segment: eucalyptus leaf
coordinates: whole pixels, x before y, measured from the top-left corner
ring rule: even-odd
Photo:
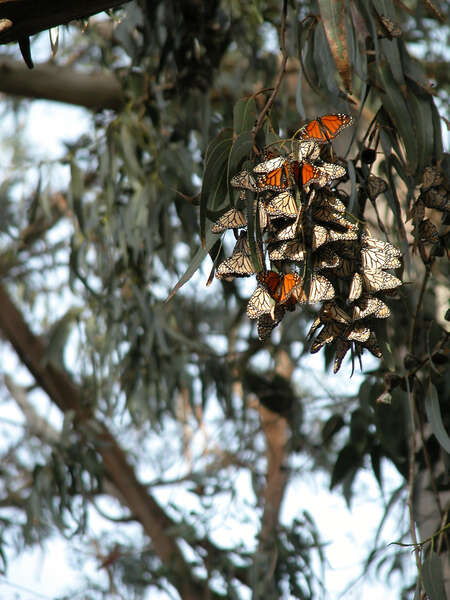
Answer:
[[[450,453],[450,438],[444,427],[437,390],[435,386],[430,381],[425,401],[425,406],[427,417],[433,432],[438,441],[447,453]]]

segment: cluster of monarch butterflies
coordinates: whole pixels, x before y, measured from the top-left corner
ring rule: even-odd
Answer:
[[[429,166],[424,171],[419,195],[410,210],[409,217],[413,221],[414,229],[415,247],[418,247],[424,260],[428,262],[426,247],[432,245],[437,255],[443,255],[446,249],[448,251],[450,235],[448,229],[450,222],[450,185],[444,174],[443,170],[437,166]],[[441,212],[441,222],[439,228],[430,216],[435,218]]]
[[[332,160],[330,141],[353,122],[350,116],[340,113],[321,116],[308,123],[295,134],[290,153],[274,155],[266,150],[265,159],[250,170],[241,171],[231,179],[231,185],[240,192],[240,201],[217,220],[212,229],[215,234],[233,229],[236,241],[232,255],[217,266],[216,277],[226,279],[256,275],[257,285],[247,304],[247,317],[256,320],[259,339],[264,340],[281,321],[286,313],[305,303],[324,302],[309,332],[309,337],[316,335],[310,350],[313,354],[327,344],[335,343],[334,373],[338,371],[349,348],[359,356],[365,347],[378,358],[382,355],[372,328],[374,320],[389,317],[390,311],[381,296],[401,285],[401,281],[386,270],[400,267],[400,251],[390,243],[377,240],[347,212],[348,194],[333,187],[346,175],[346,168],[337,162],[325,162],[322,157]],[[249,239],[248,231],[256,231],[255,241]]]

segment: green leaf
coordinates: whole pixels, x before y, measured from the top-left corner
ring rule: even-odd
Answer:
[[[421,572],[424,588],[430,600],[444,600],[446,597],[441,560],[437,554],[432,551],[423,563]]]
[[[204,259],[210,250],[219,238],[220,236],[211,232],[209,227],[206,234],[205,246],[199,248],[190,263],[185,272],[170,293],[166,300],[167,303],[176,293],[195,273],[199,268]]]
[[[345,424],[343,417],[339,414],[334,414],[327,420],[322,429],[322,439],[323,443],[327,443],[338,431],[340,431]]]
[[[222,203],[227,194],[227,188],[228,158],[232,147],[233,139],[233,132],[229,127],[220,132],[210,143],[207,149],[206,153],[202,187],[200,199],[200,233],[203,247],[205,244],[205,229],[207,209],[213,210]]]
[[[232,145],[228,160],[228,174],[227,179],[229,180],[238,170],[243,160],[249,156],[251,152],[253,144],[253,134],[249,131],[244,131],[235,139]]]
[[[346,0],[318,0],[323,25],[330,49],[336,66],[346,90],[351,92],[351,72],[347,40],[346,23],[346,8],[347,4]]]
[[[236,135],[238,135],[245,131],[250,131],[252,130],[258,114],[255,98],[251,95],[250,97],[242,98],[235,104],[233,111],[233,128]]]
[[[318,76],[319,86],[322,91],[326,90],[331,96],[330,101],[337,102],[341,94],[336,82],[336,66],[333,59],[323,26],[320,24],[314,29],[314,52],[313,56],[314,66]]]
[[[81,230],[84,235],[85,231],[84,215],[82,205],[82,199],[84,188],[83,173],[76,163],[74,157],[72,157],[70,163],[71,176],[70,187],[70,194],[71,202]]]
[[[417,166],[418,158],[417,141],[411,124],[412,118],[409,112],[408,107],[400,91],[397,83],[394,79],[388,64],[385,62],[379,65],[378,72],[379,80],[378,84],[384,89],[384,93],[380,93],[384,108],[389,115],[393,124],[400,136],[405,147],[405,153],[408,163],[410,172],[415,172]]]
[[[359,453],[353,445],[348,444],[343,447],[339,454],[333,469],[331,480],[330,489],[332,489],[341,482],[356,469],[361,466],[361,457]]]
[[[433,432],[438,441],[448,454],[450,452],[450,439],[444,427],[440,407],[437,391],[435,386],[430,381],[427,395],[425,399],[425,406],[427,417]]]

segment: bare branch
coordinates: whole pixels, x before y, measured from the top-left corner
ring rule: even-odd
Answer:
[[[22,62],[16,61],[4,55],[0,59],[0,91],[8,94],[30,98],[51,100],[80,106],[95,110],[107,108],[115,110],[120,110],[125,102],[120,84],[114,75],[107,73],[99,73],[85,74],[66,67],[61,67],[51,64],[44,64],[37,66],[31,72]]]
[[[130,0],[66,0],[62,2],[58,0],[41,0],[37,2],[33,0],[0,0],[0,24],[3,20],[3,25],[0,29],[0,44],[18,41],[41,31],[79,19],[83,19],[100,12],[126,3]]]

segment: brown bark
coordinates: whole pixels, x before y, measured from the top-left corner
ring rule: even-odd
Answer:
[[[57,101],[77,105],[96,110],[107,108],[119,111],[125,102],[120,84],[113,74],[105,73],[84,74],[69,68],[48,64],[38,65],[31,72],[24,63],[2,56],[0,60],[0,92],[13,95]]]
[[[44,30],[78,19],[85,18],[105,10],[119,6],[128,2],[130,0],[55,0],[0,0],[0,44],[17,41]]]
[[[66,374],[56,369],[50,364],[44,362],[45,348],[40,340],[30,330],[4,288],[0,286],[0,330],[5,338],[10,341],[22,361],[33,375],[37,383],[63,412],[74,411],[76,423],[83,426],[83,430],[98,440],[98,451],[102,457],[106,475],[120,492],[132,513],[141,524],[152,542],[155,552],[173,574],[171,582],[179,591],[181,598],[188,600],[198,600],[202,598],[221,598],[205,585],[194,579],[174,537],[168,534],[167,530],[176,524],[169,518],[153,497],[137,479],[133,469],[126,459],[125,453],[105,426],[93,416],[85,401],[81,392]]]

